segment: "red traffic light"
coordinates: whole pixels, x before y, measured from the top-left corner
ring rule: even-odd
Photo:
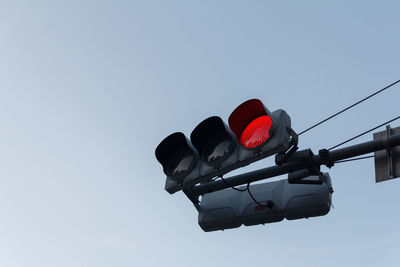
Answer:
[[[236,108],[232,113],[229,118],[229,125],[236,137],[239,143],[245,148],[249,149],[253,149],[258,147],[268,142],[270,138],[273,134],[274,127],[275,125],[270,115],[270,113],[260,100],[256,99],[252,99],[243,103]]]
[[[244,146],[248,148],[254,148],[262,144],[268,140],[270,136],[269,132],[272,125],[272,121],[270,117],[266,115],[264,115],[257,118],[248,124],[246,128],[243,131],[241,135],[240,143]]]

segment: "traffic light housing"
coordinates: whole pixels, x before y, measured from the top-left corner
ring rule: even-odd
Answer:
[[[238,191],[231,188],[202,195],[198,217],[198,222],[201,228],[206,232],[240,227],[242,225],[249,226],[259,224],[278,222],[284,219],[292,220],[326,215],[330,211],[331,203],[331,196],[333,192],[330,175],[327,172],[318,176],[310,176],[304,179],[312,183],[308,184],[294,184],[290,183],[286,180],[277,181],[253,185],[249,187],[254,198],[246,191]]]
[[[167,175],[169,180],[176,181],[180,181],[184,177],[188,176],[192,172],[194,168],[198,163],[198,159],[199,157],[197,151],[193,147],[189,140],[185,136],[182,132],[177,132],[172,134],[166,138],[160,143],[155,152],[157,160],[162,164],[164,173]]]
[[[215,177],[221,176],[233,170],[278,153],[284,154],[293,146],[293,132],[289,115],[282,109],[270,112],[259,99],[251,99],[238,106],[229,117],[229,128],[220,117],[214,116],[208,118],[201,122],[192,132],[189,139],[181,132],[173,133],[162,141],[156,149],[156,157],[163,167],[164,172],[167,176],[165,188],[171,194],[184,189],[189,188],[199,183],[209,182]]]

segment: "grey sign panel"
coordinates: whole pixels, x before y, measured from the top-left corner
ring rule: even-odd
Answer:
[[[380,182],[400,177],[400,146],[395,147],[387,147],[387,149],[378,151],[374,153],[375,163],[375,172],[376,182]],[[400,133],[400,127],[394,128],[392,129],[388,124],[385,131],[378,132],[373,134],[373,140],[377,139],[384,138],[391,135]]]

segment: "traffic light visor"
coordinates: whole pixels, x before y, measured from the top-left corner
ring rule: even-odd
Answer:
[[[274,123],[267,108],[263,104],[260,100],[256,99],[252,99],[243,103],[236,108],[232,113],[229,118],[229,125],[235,135],[237,140],[242,146],[248,149],[253,149],[258,147],[262,145],[268,141],[272,135],[272,132],[274,127]]]
[[[193,145],[197,150],[201,159],[205,162],[210,165],[216,165],[220,163],[230,156],[236,144],[236,141],[233,136],[229,129],[220,117],[214,116],[206,119],[199,124],[193,131],[190,138]]]
[[[157,147],[155,153],[157,159],[163,167],[164,173],[169,176],[174,180],[178,180],[190,173],[196,164],[198,158],[196,153],[194,149],[190,144],[189,140],[185,136],[182,132],[176,132],[165,138]]]

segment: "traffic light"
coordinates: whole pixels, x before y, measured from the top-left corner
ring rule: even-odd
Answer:
[[[198,161],[198,154],[190,142],[183,133],[178,132],[172,134],[163,140],[159,145],[156,150],[156,157],[163,167],[163,170],[170,180],[175,181],[180,181],[184,177],[191,173],[193,169],[196,165]]]
[[[251,99],[238,106],[229,117],[229,128],[220,117],[214,116],[208,118],[201,122],[192,132],[189,139],[181,132],[174,133],[164,139],[155,150],[156,157],[163,167],[163,171],[167,176],[165,188],[171,194],[183,189],[189,188],[199,183],[209,182],[215,177],[221,176],[233,170],[269,156],[279,153],[281,156],[279,161],[283,161],[288,154],[297,150],[297,141],[295,133],[291,128],[290,116],[282,109],[270,112],[259,99]]]
[[[302,180],[310,182],[310,184],[294,184],[284,180],[260,184],[256,184],[249,187],[251,195],[246,191],[239,191],[232,189],[227,189],[206,194],[201,199],[198,217],[198,222],[201,228],[206,232],[240,227],[242,225],[248,226],[252,225],[277,222],[281,221],[285,218],[291,220],[325,215],[330,211],[331,203],[332,188],[331,179],[327,172],[318,176],[310,176]]]

